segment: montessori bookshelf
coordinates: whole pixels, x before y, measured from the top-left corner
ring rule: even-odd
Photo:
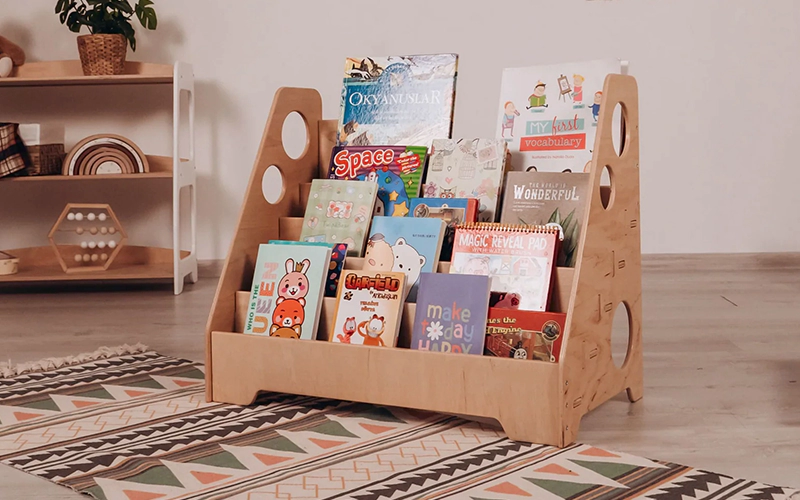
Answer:
[[[336,121],[322,119],[321,95],[314,89],[282,88],[276,93],[229,253],[221,276],[207,326],[207,400],[237,404],[251,404],[261,390],[419,409],[497,420],[511,439],[562,446],[575,442],[582,416],[624,390],[633,403],[643,395],[640,226],[639,221],[639,140],[637,83],[631,76],[609,75],[605,81],[591,168],[592,180],[575,268],[557,268],[552,310],[567,313],[560,363],[408,350],[416,305],[406,304],[397,348],[369,347],[325,342],[334,315],[335,299],[325,298],[317,341],[303,341],[242,334],[259,244],[274,239],[298,239],[311,180],[326,173],[336,131]],[[282,144],[282,123],[292,111],[301,114],[307,125],[308,137],[304,153],[297,160],[289,157]],[[614,315],[620,303],[628,313],[629,338],[626,359],[619,368],[612,361],[611,336]],[[266,183],[282,182],[282,193],[276,203],[269,203],[261,190],[266,171]],[[612,140],[613,111],[618,104],[622,111],[621,144],[616,149]],[[612,185],[601,187],[601,174],[607,167]],[[358,269],[363,260],[349,257],[346,267]],[[442,262],[438,272],[448,272],[449,263]]]

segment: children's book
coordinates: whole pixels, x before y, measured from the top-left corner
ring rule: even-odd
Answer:
[[[565,313],[513,310],[490,307],[486,329],[486,345],[485,353],[494,356],[538,360],[557,363],[559,361],[566,319]]]
[[[409,213],[410,199],[419,196],[423,172],[427,157],[427,147],[423,146],[338,146],[333,148],[328,178],[334,179],[371,181],[377,183],[378,189],[375,215],[384,216],[405,216]]]
[[[421,275],[412,335],[411,349],[482,355],[483,351],[490,291],[490,280],[488,276],[425,273]]]
[[[337,292],[339,279],[344,268],[347,251],[347,246],[345,243],[331,244],[323,242],[316,243],[312,242],[303,242],[279,240],[270,240],[269,244],[302,245],[314,245],[327,247],[331,247],[331,256],[329,265],[327,269],[327,276],[325,288],[325,297],[335,297]]]
[[[477,198],[479,202],[478,222],[492,222],[496,220],[503,178],[506,168],[507,154],[507,145],[504,140],[492,139],[469,138],[460,140],[438,139],[433,141],[425,185],[423,189],[423,198]]]
[[[381,347],[392,347],[396,346],[404,302],[403,293],[406,277],[404,273],[396,272],[363,271],[345,270],[338,291],[333,329],[330,333],[330,341],[339,343],[354,344]]]
[[[539,171],[584,171],[586,164],[591,161],[605,78],[609,73],[621,73],[621,63],[617,58],[591,61],[519,68],[508,68],[503,71],[497,125],[497,137],[507,141],[511,152],[513,169],[522,171],[534,166]]]
[[[464,223],[477,222],[478,210],[478,200],[474,198],[412,198],[411,203],[411,216],[419,218],[435,218],[444,220],[447,226],[440,255],[440,260],[448,262],[451,258],[456,226]]]
[[[446,225],[444,221],[437,219],[374,217],[364,259],[363,270],[404,272],[407,276],[406,285],[407,301],[416,302],[419,276],[423,273],[436,272]]]
[[[314,339],[316,335],[332,248],[312,245],[261,244],[259,248],[244,333],[286,338]]]
[[[483,275],[492,277],[491,291],[509,293],[518,295],[518,308],[524,310],[545,311],[549,303],[551,284],[553,280],[559,233],[559,228],[539,226],[512,226],[497,224],[479,223],[457,227],[450,273]]]
[[[369,182],[322,179],[313,179],[300,238],[301,241],[308,242],[347,243],[347,255],[361,257],[375,203],[377,190],[377,184]]]
[[[451,137],[458,58],[457,54],[434,54],[428,55],[347,58],[344,70],[344,83],[341,98],[341,107],[336,146],[399,145],[422,145],[429,147],[434,138]]]
[[[590,177],[588,173],[531,172],[511,172],[507,174],[500,222],[505,224],[540,225],[551,223],[559,224],[562,228],[564,238],[561,243],[556,266],[567,267],[574,267],[577,259],[577,247],[584,220]]]

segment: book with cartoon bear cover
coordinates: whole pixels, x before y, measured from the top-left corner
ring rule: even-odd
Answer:
[[[404,303],[403,294],[406,277],[404,273],[398,272],[365,271],[345,270],[340,281],[336,302],[336,312],[329,340],[336,343],[354,344],[378,347],[396,347]]]
[[[378,57],[355,57],[346,59],[336,146],[395,145],[423,145],[428,147],[434,138],[451,137],[458,55],[454,54],[422,55]]]
[[[310,242],[347,243],[347,256],[361,257],[374,208],[377,191],[377,183],[350,180],[313,179],[300,237],[301,241]]]
[[[479,202],[478,215],[478,222],[495,222],[497,217],[504,173],[507,169],[507,146],[505,141],[496,139],[466,138],[460,140],[438,139],[433,141],[423,194],[423,198],[477,198]]]
[[[571,173],[529,171],[531,172],[511,172],[507,174],[500,222],[505,224],[542,225],[550,223],[558,224],[562,227],[564,239],[561,243],[556,266],[567,267],[574,267],[577,259],[577,248],[586,208],[585,204],[589,187],[590,174],[581,172]]]
[[[440,219],[381,217],[374,217],[365,254],[363,270],[404,272],[407,276],[405,293],[409,302],[416,302],[419,276],[423,273],[435,272],[438,266],[439,256],[447,223]]]
[[[491,276],[491,291],[496,292],[505,292],[518,296],[518,308],[522,310],[545,311],[548,305],[558,246],[559,228],[536,226],[511,226],[499,224],[479,223],[465,225],[457,227],[450,273]]]
[[[490,295],[490,281],[489,276],[425,273],[420,277],[420,281],[410,349],[483,355],[485,332]]]
[[[372,181],[378,184],[377,202],[374,215],[387,216],[408,216],[410,208],[410,199],[419,196],[423,172],[427,157],[427,147],[423,146],[337,146],[333,148],[328,177],[332,179]]]
[[[312,245],[260,244],[254,275],[244,333],[296,339],[314,339],[317,331],[331,253],[331,247]]]
[[[502,75],[496,137],[508,142],[508,147],[512,154],[513,170],[523,171],[535,166],[538,171],[584,171],[586,164],[591,161],[605,79],[608,74],[621,72],[622,64],[617,58],[591,61],[504,69]]]

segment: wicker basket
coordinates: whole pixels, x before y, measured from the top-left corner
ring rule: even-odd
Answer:
[[[77,38],[79,52],[83,71],[85,76],[119,75],[124,72],[127,49],[127,40],[122,34],[96,34],[94,35],[84,35]]]
[[[65,156],[65,149],[63,144],[47,144],[36,146],[27,146],[30,159],[30,164],[25,171],[26,175],[32,176],[51,175],[61,174],[63,163]]]

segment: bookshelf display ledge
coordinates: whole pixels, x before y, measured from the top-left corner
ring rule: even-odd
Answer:
[[[575,442],[583,415],[625,390],[633,403],[643,396],[640,224],[639,220],[639,158],[638,91],[634,77],[610,74],[605,81],[591,170],[592,179],[575,268],[557,268],[552,309],[567,315],[559,364],[483,356],[406,350],[410,342],[415,304],[406,304],[396,348],[360,346],[326,342],[336,300],[325,298],[316,342],[241,334],[259,244],[274,239],[298,239],[310,181],[325,174],[336,132],[336,120],[322,120],[322,99],[315,89],[282,88],[276,93],[229,252],[219,282],[206,329],[206,396],[209,401],[250,405],[261,390],[418,409],[497,420],[511,439],[564,447]],[[294,160],[285,153],[281,138],[284,119],[295,110],[306,120],[308,138],[304,155]],[[621,366],[615,366],[610,349],[613,318],[620,303],[628,313],[629,339],[626,359]],[[278,167],[283,195],[269,204],[261,190],[265,171]],[[617,104],[623,109],[622,154],[616,154],[612,139],[613,113]],[[610,169],[611,187],[600,188],[603,167]],[[363,260],[347,259],[347,267],[358,268]],[[447,272],[449,263],[440,263],[439,272]]]
[[[19,185],[40,185],[53,187],[62,183],[85,182],[88,188],[97,188],[100,181],[113,182],[139,180],[172,179],[172,248],[128,247],[108,271],[67,275],[58,266],[52,267],[56,262],[54,254],[51,262],[41,249],[45,248],[52,252],[49,246],[15,250],[14,255],[20,258],[19,274],[0,280],[0,284],[57,281],[138,280],[173,280],[175,295],[182,293],[186,276],[194,284],[197,280],[196,235],[197,200],[194,132],[195,100],[193,67],[189,64],[178,61],[173,65],[128,61],[123,74],[110,76],[83,76],[80,60],[62,61],[30,62],[14,69],[11,76],[0,80],[0,92],[6,88],[162,84],[171,86],[173,97],[172,134],[173,153],[172,157],[147,155],[151,171],[146,173],[79,176],[52,175],[48,176],[16,177],[0,179],[0,191]],[[185,246],[180,237],[182,223],[188,216],[190,229],[190,241]],[[188,146],[183,148],[186,134],[181,134],[182,111],[187,112],[189,118],[182,123],[188,128]],[[181,192],[189,188],[188,214],[186,207],[181,207]],[[188,158],[180,158],[180,151],[188,151]],[[187,103],[182,110],[182,97],[185,93]]]

